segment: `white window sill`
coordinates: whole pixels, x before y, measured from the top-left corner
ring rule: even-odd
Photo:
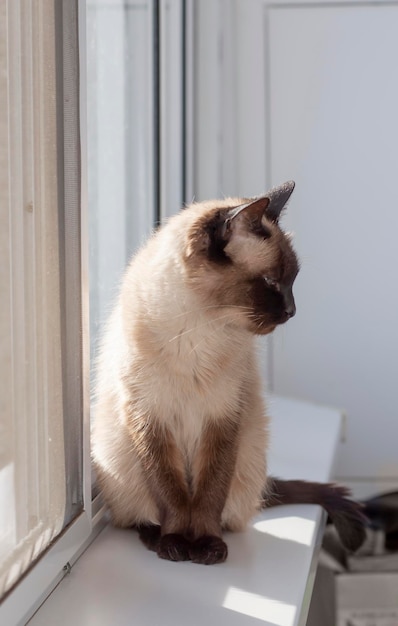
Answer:
[[[248,626],[260,623],[271,626],[293,626],[305,624],[311,596],[319,549],[326,517],[319,507],[312,505],[274,507],[258,515],[245,533],[227,535],[230,556],[224,564],[207,567],[186,562],[176,563],[161,560],[143,546],[134,532],[118,530],[107,526],[94,541],[31,620],[29,626],[65,625],[84,626],[203,626]],[[341,415],[339,411],[282,398],[267,400],[272,419],[269,461],[270,473],[280,477],[325,481],[330,479],[340,429]]]

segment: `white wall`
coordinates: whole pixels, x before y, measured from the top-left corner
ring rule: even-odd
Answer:
[[[396,357],[398,350],[398,291],[393,273],[398,264],[396,238],[398,193],[395,181],[398,173],[398,83],[395,72],[398,55],[398,3],[353,2],[269,3],[261,0],[209,1],[199,3],[197,19],[197,130],[196,191],[198,197],[256,193],[292,177],[298,183],[285,224],[296,232],[296,243],[303,265],[295,288],[298,311],[296,318],[275,333],[268,359],[267,376],[276,392],[343,408],[347,414],[345,436],[339,452],[337,475],[354,485],[358,494],[398,485],[398,411],[394,393],[398,380]]]

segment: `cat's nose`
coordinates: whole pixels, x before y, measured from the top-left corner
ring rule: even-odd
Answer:
[[[291,287],[287,287],[289,288],[282,289],[282,293],[284,302],[284,311],[287,318],[288,319],[289,319],[295,315],[296,311],[295,300],[292,291]]]
[[[294,316],[296,312],[296,308],[294,302],[293,304],[286,308],[285,312],[288,318],[290,318]]]

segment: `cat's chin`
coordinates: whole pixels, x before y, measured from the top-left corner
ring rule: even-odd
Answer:
[[[277,327],[281,326],[285,324],[290,320],[292,316],[280,314],[279,316],[274,316],[273,319],[266,319],[264,315],[264,317],[260,316],[256,319],[249,320],[248,328],[253,334],[264,336],[273,333]]]
[[[254,329],[254,333],[257,335],[261,335],[262,336],[270,334],[275,330],[278,325],[279,324],[275,324],[265,327],[258,327]]]
[[[260,323],[260,324],[253,329],[252,330],[255,334],[260,335],[266,335],[270,334],[275,331],[276,328],[285,324],[290,318],[287,315],[286,318],[281,318],[278,322],[274,322],[270,324],[264,325]]]

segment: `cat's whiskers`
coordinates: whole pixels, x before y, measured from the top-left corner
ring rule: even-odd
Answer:
[[[230,312],[225,315],[214,318],[200,324],[192,327],[179,333],[169,340],[169,344],[170,343],[184,336],[189,333],[204,327],[205,326],[224,319],[229,318],[233,319],[234,313],[235,312]]]
[[[225,328],[228,323],[228,320],[227,322],[213,329],[213,332],[211,332],[207,334],[200,339],[197,344],[193,346],[188,355],[189,356],[194,352],[196,352],[199,346],[204,342],[210,338],[212,338],[217,335],[218,337],[221,329],[222,331],[224,327]],[[231,321],[238,319],[237,316],[234,316],[232,311],[231,313]],[[222,317],[216,319],[224,319],[229,316],[224,316]],[[251,310],[250,307],[241,307],[246,309]]]
[[[204,335],[192,348],[189,352],[188,355],[189,356],[194,352],[196,352],[197,348],[205,341],[210,339],[219,334],[221,325],[217,326],[219,327],[213,329],[213,331]],[[217,318],[220,319],[224,319],[225,315],[223,318]],[[223,324],[224,328],[226,324]]]
[[[189,357],[191,354],[196,352],[200,345],[204,343],[205,341],[209,339],[209,336],[207,335],[203,337],[191,348],[191,349],[188,354]],[[214,330],[210,335],[211,339],[212,338],[218,333],[219,333],[219,329],[214,329]]]
[[[251,309],[250,307],[241,305],[222,305],[216,304],[218,305],[211,305],[185,311],[174,316],[170,319],[177,319],[181,317],[195,313],[200,313],[200,312],[212,309],[223,309],[227,308],[229,309],[234,308],[242,310],[250,311]]]

